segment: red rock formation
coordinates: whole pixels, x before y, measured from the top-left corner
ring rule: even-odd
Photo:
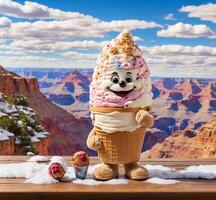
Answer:
[[[216,114],[215,112],[213,119],[208,123],[207,123],[201,127],[195,139],[195,144],[198,146],[203,146],[203,157],[216,157]]]
[[[0,155],[14,155],[15,149],[15,139],[14,137],[10,137],[8,140],[0,141]]]
[[[178,131],[173,134],[167,138],[161,143],[156,144],[151,150],[144,152],[142,156],[145,158],[207,158],[212,157],[216,158],[216,113],[215,113],[211,121],[205,124],[195,133],[194,132],[189,130],[183,131]]]
[[[6,95],[10,95],[18,93],[19,94],[26,95],[24,94],[39,92],[39,87],[38,82],[36,78],[24,78],[14,73],[10,72],[9,72],[6,70],[1,66],[0,67],[0,92],[4,93]]]
[[[48,100],[41,92],[37,93],[26,94],[27,99],[29,103],[29,106],[33,108],[37,113],[40,117],[42,123],[46,130],[51,133],[49,137],[50,137],[48,148],[48,153],[52,155],[71,155],[78,150],[84,150],[88,151],[86,143],[87,136],[91,128],[88,119],[83,118],[77,119],[70,113],[61,108]]]
[[[42,141],[39,148],[41,150],[40,153],[41,154],[47,155],[47,153],[51,155],[72,155],[75,151],[79,150],[83,150],[88,151],[85,141],[90,130],[91,129],[90,124],[87,119],[80,118],[79,120],[75,118],[72,114],[64,110],[58,106],[51,102],[40,92],[38,84],[37,79],[33,78],[25,78],[13,73],[7,71],[2,67],[0,67],[0,92],[4,93],[7,95],[18,94],[26,96],[29,105],[39,116],[43,126],[45,127],[46,131],[50,132],[49,139],[48,141]]]
[[[49,155],[49,152],[48,152],[48,146],[49,146],[50,137],[42,138],[40,139],[40,142],[33,142],[33,145],[36,150],[38,155]],[[10,155],[13,155],[16,154],[16,155],[23,155],[23,152],[22,152],[22,147],[18,144],[15,145],[15,151],[13,152],[13,154],[10,154]],[[2,155],[5,155],[5,154],[2,154]],[[6,155],[9,155],[9,154],[6,154]],[[14,153],[15,152],[15,153]]]
[[[33,145],[37,150],[40,155],[47,155],[49,154],[48,149],[49,144],[50,140],[50,137],[45,137],[47,138],[42,138],[41,137],[40,142],[34,142]]]
[[[0,92],[5,94],[6,95],[20,94],[21,95],[26,96],[29,101],[29,97],[33,94],[35,95],[40,93],[37,78],[25,78],[17,75],[17,74],[10,72],[9,72],[6,70],[1,66],[0,67]],[[22,154],[22,152],[19,146],[17,144],[16,150],[12,149],[12,147],[9,147],[7,144],[8,148],[8,149],[11,148],[10,151],[10,153],[6,153],[5,150],[2,150],[4,148],[0,148],[1,149],[1,154],[4,154],[11,155],[15,153],[16,154]],[[48,147],[46,142],[45,144],[42,140],[40,146],[42,146],[46,145],[46,151],[45,148],[41,151],[38,150],[40,154],[47,154],[47,149]],[[7,142],[7,141],[4,143],[10,143],[9,141]]]

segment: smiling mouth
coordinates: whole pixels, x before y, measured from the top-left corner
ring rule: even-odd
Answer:
[[[108,91],[109,90],[118,96],[123,97],[124,97],[129,93],[135,89],[135,87],[130,90],[126,91],[115,91],[111,89],[108,87]]]

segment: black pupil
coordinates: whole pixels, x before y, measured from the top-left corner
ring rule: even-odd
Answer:
[[[130,76],[126,76],[126,80],[125,78],[126,82],[128,82],[128,83],[132,82],[132,77]]]
[[[112,76],[112,82],[116,84],[119,82],[119,79],[117,75],[113,75],[115,76]]]

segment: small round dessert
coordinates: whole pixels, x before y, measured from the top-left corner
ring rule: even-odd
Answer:
[[[65,173],[65,171],[63,167],[60,163],[54,162],[55,163],[51,163],[48,168],[49,175],[53,177],[55,179],[60,181],[63,177]]]
[[[90,159],[89,158],[88,154],[87,153],[83,151],[78,151],[80,152],[77,152],[73,155],[72,160],[72,164],[74,168],[76,178],[81,179],[85,179],[86,177],[87,172],[89,164]]]

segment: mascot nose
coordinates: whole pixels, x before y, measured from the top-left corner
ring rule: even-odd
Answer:
[[[119,86],[123,88],[126,87],[126,82],[123,80],[122,79],[119,83]]]

